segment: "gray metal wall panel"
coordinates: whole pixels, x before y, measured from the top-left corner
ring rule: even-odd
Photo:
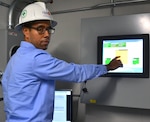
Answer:
[[[114,78],[100,77],[100,78],[93,80],[88,81],[86,85],[88,89],[89,92],[81,95],[81,102],[86,103],[92,103],[100,105],[117,106],[125,107],[140,108],[149,109],[150,107],[150,79],[148,78]],[[150,16],[149,12],[144,14],[140,14],[121,16],[102,17],[94,18],[90,18],[82,19],[81,24],[81,63],[97,63],[97,36],[113,35],[132,34],[150,33]]]
[[[1,29],[0,32],[0,71],[3,71],[5,67],[7,58],[6,56],[7,54],[7,31],[5,29]]]

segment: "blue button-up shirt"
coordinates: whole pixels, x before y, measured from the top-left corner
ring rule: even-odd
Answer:
[[[74,82],[83,82],[83,81],[99,77],[101,75],[107,73],[106,67],[102,65],[86,64],[81,65],[72,63],[68,63],[53,57],[47,52],[44,50],[38,49],[32,44],[22,40],[20,47],[14,55],[13,55],[8,63],[2,78],[2,85],[3,91],[4,101],[6,116],[6,122],[51,122],[53,117],[54,102],[55,80],[58,80]]]

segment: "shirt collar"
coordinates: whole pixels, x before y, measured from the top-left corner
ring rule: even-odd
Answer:
[[[21,41],[20,47],[21,45],[21,47],[32,48],[36,48],[32,43],[25,41]]]

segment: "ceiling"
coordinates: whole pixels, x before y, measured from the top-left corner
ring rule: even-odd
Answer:
[[[7,7],[9,8],[9,12],[8,15],[9,13],[8,18],[8,28],[11,29],[15,27],[13,26],[17,24],[15,23],[18,23],[18,19],[17,19],[20,14],[22,10],[26,5],[31,3],[34,2],[39,1],[47,3],[51,3],[54,1],[52,0],[1,0],[0,3],[1,6]]]
[[[53,3],[53,0],[0,0],[0,5],[4,6],[9,8],[8,23],[8,27],[9,29],[13,28],[16,23],[18,23],[18,19],[17,18],[19,17],[20,13],[25,6],[30,3],[37,1],[39,1],[47,3]],[[121,5],[125,5],[133,3],[133,4],[136,3],[142,4],[143,3],[149,3],[150,1],[150,0],[109,0],[109,2],[104,4],[99,3],[88,7],[85,7],[66,10],[54,11],[53,14],[57,14],[73,12],[80,11],[95,9],[101,8],[104,7],[117,6]],[[85,4],[85,1],[82,1],[80,2]],[[70,5],[74,4],[73,2],[72,4],[68,4]],[[77,2],[77,1],[79,2],[80,0],[75,1]],[[55,1],[57,4],[57,0]],[[64,3],[65,0],[62,2]],[[72,2],[70,0],[68,1]],[[59,0],[58,3],[60,3]],[[62,4],[61,4],[62,6],[64,5]],[[59,8],[61,7],[56,7]],[[98,1],[100,0],[96,0]],[[68,3],[67,1],[66,3]],[[114,2],[111,2],[112,1]]]

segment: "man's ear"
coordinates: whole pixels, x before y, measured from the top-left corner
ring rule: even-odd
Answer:
[[[24,37],[24,38],[27,42],[29,39],[29,28],[25,27],[23,27],[22,30]]]
[[[24,27],[23,26],[22,31],[24,35],[28,34],[29,30],[29,28]]]

